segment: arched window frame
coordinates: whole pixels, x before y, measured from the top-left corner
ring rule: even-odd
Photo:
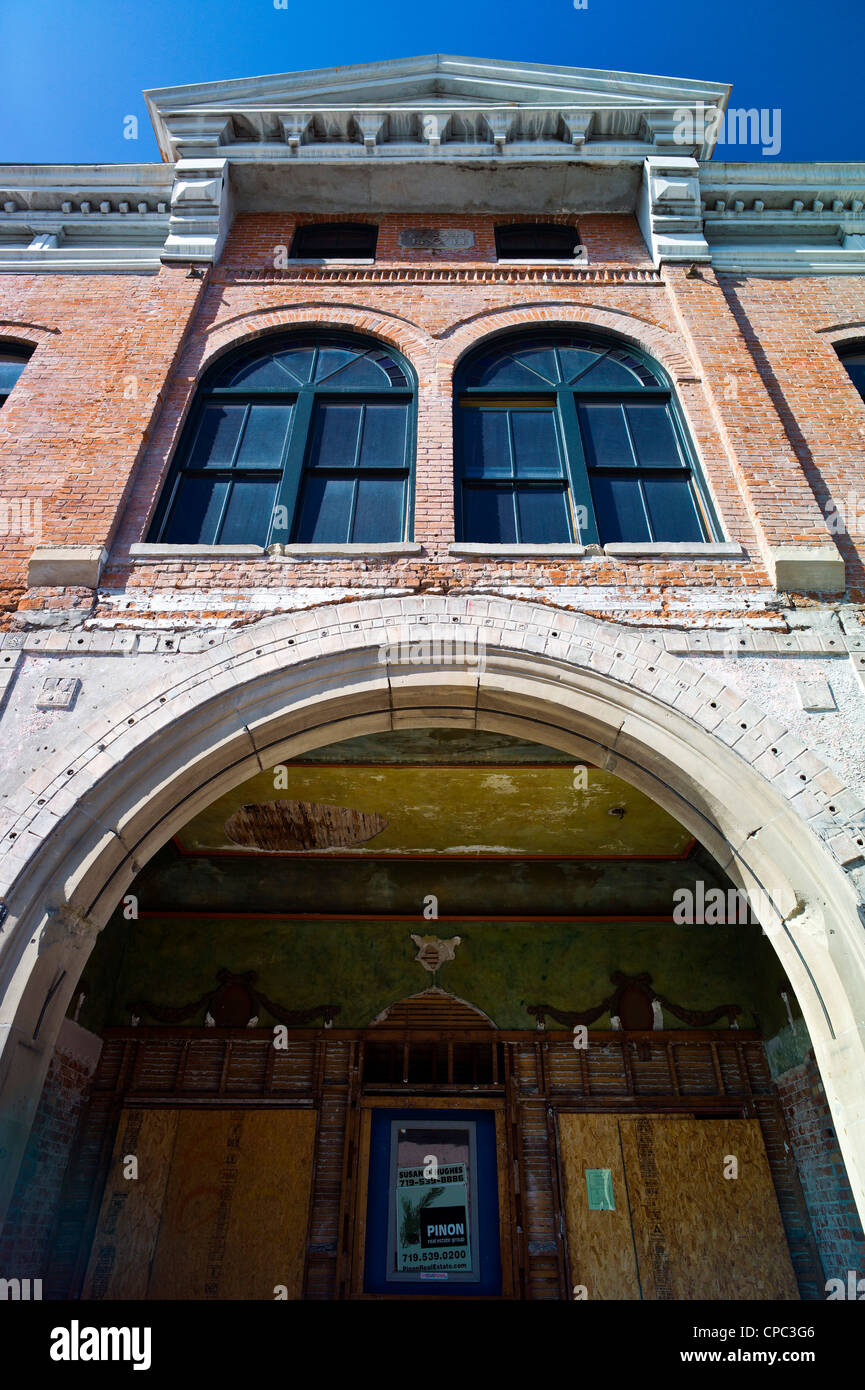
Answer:
[[[21,344],[0,339],[0,410],[5,403],[21,376],[34,351],[32,347]]]
[[[314,542],[297,541],[304,485],[314,471],[309,465],[317,403],[367,404],[382,401],[404,401],[407,406],[403,464],[396,466],[315,470],[319,475],[343,473],[355,478],[378,472],[390,478],[400,475],[405,479],[399,537],[378,537],[382,543],[399,543],[412,537],[414,511],[417,399],[417,377],[410,363],[390,345],[368,336],[314,327],[272,334],[226,353],[210,366],[198,385],[148,532],[148,541],[157,543],[222,545],[253,544],[328,544],[333,546],[375,544],[377,540]],[[219,402],[245,406],[244,429],[251,405],[292,405],[291,418],[277,465],[245,469],[244,476],[270,475],[276,483],[276,495],[266,533],[261,541],[221,540],[229,496],[224,501],[212,541],[181,540],[167,534],[173,520],[173,506],[184,479],[194,475],[234,474],[234,467],[192,466],[191,459],[205,411]],[[244,389],[242,384],[220,388],[218,384],[223,377],[292,348],[313,347],[318,351],[348,345],[362,356],[390,359],[402,372],[406,382],[381,389],[346,386],[326,378],[316,382],[314,367],[309,382],[294,387]],[[287,527],[279,524],[287,517]]]
[[[683,465],[668,469],[652,469],[651,477],[668,471],[678,477],[686,470],[702,536],[698,544],[721,542],[724,536],[674,388],[664,368],[648,354],[624,340],[598,330],[557,326],[544,331],[512,331],[478,345],[459,363],[454,377],[455,517],[457,541],[481,544],[478,537],[467,534],[465,500],[467,487],[497,487],[497,478],[480,479],[465,472],[464,424],[461,415],[466,402],[490,402],[492,408],[507,409],[509,400],[515,402],[555,398],[554,424],[559,447],[561,470],[555,477],[501,479],[513,482],[517,539],[483,543],[507,545],[599,545],[612,543],[600,540],[596,509],[590,482],[590,470],[579,420],[579,403],[664,403]],[[497,351],[503,355],[541,346],[565,346],[577,340],[590,343],[603,357],[616,352],[636,361],[653,382],[627,391],[618,386],[602,389],[575,389],[575,381],[556,385],[539,380],[537,392],[499,385],[473,386],[465,384],[477,362]],[[542,487],[548,483],[561,484],[571,502],[567,508],[568,538],[552,541],[523,540],[520,534],[516,494],[521,488]],[[654,538],[637,537],[623,544],[656,544]],[[639,467],[627,475],[641,480],[646,470]],[[603,469],[608,477],[621,470]]]

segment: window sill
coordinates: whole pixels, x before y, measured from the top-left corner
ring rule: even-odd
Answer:
[[[369,543],[273,545],[267,548],[256,545],[186,545],[151,543],[137,543],[130,546],[129,555],[134,563],[151,563],[161,561],[225,562],[234,559],[284,559],[300,560],[329,557],[350,557],[415,555],[421,553],[422,545],[414,542]]]
[[[320,267],[361,266],[371,266],[375,264],[375,258],[357,257],[313,258],[288,257],[286,267],[295,266]]]
[[[587,257],[583,258],[576,257],[562,258],[529,257],[531,258],[497,258],[496,264],[505,267],[547,267],[559,268],[564,267],[583,268],[588,267],[590,263]]]
[[[581,545],[565,544],[540,545],[536,544],[491,544],[462,542],[450,544],[448,548],[450,554],[457,556],[468,556],[498,558],[528,558],[532,557],[545,558],[567,557],[578,558],[586,556],[587,548]]]
[[[664,542],[612,543],[603,547],[568,544],[537,545],[531,544],[489,544],[462,542],[449,545],[449,554],[456,556],[488,557],[495,559],[520,558],[578,558],[603,554],[612,558],[660,557],[725,558],[737,558],[743,555],[741,544],[730,542]]]
[[[641,542],[637,543],[610,543],[603,547],[604,554],[613,557],[637,557],[644,556],[650,558],[656,556],[707,558],[737,558],[743,555],[742,545],[734,542]]]

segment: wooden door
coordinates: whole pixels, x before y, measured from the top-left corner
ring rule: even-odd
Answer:
[[[316,1116],[312,1110],[125,1109],[122,1113],[83,1290],[83,1298],[199,1300],[210,1299],[274,1299],[280,1289],[289,1300],[301,1297],[315,1136]]]
[[[559,1113],[558,1124],[571,1288],[587,1299],[689,1300],[798,1299],[799,1295],[757,1120]]]

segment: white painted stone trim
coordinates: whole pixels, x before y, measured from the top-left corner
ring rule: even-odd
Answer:
[[[266,558],[267,553],[264,547],[256,545],[185,545],[154,543],[135,543],[130,546],[129,551],[130,558],[137,563],[151,563],[161,560],[206,562],[211,561],[219,562],[237,558]]]
[[[779,591],[840,593],[844,591],[846,581],[844,560],[832,543],[820,546],[794,545],[773,546],[768,549],[773,569],[775,588]]]
[[[422,553],[423,547],[419,542],[401,541],[403,542],[369,543],[322,544],[317,543],[274,545],[268,548],[268,553],[278,558],[282,557],[294,559],[316,558],[332,556],[362,558],[366,556],[417,555]]]
[[[616,557],[691,556],[696,557],[737,558],[744,555],[743,547],[737,542],[641,542],[639,543],[609,543],[603,547],[604,554]]]
[[[107,552],[99,546],[39,546],[31,554],[28,566],[28,587],[76,587],[95,588],[98,584],[101,571],[107,557]]]
[[[448,545],[448,553],[457,556],[468,556],[487,557],[497,559],[538,557],[543,558],[579,558],[587,555],[587,549],[584,545],[568,544],[539,545],[518,543],[512,544],[489,544],[469,542],[459,542]]]

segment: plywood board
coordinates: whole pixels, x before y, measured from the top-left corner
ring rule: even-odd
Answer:
[[[619,1122],[642,1292],[645,1299],[794,1300],[799,1298],[758,1120],[686,1120],[678,1118],[620,1118]],[[726,1177],[731,1156],[738,1162],[738,1177]]]
[[[182,1110],[148,1295],[152,1299],[274,1299],[277,1286],[285,1286],[289,1300],[301,1296],[316,1127],[316,1114],[309,1110],[271,1109],[263,1110]]]
[[[584,1286],[588,1300],[637,1300],[641,1297],[627,1198],[617,1116],[585,1113],[573,1114],[559,1113],[558,1130],[569,1259],[569,1291],[572,1298],[574,1286]],[[615,1210],[591,1210],[585,1174],[587,1170],[610,1170]]]
[[[171,1110],[147,1110],[128,1108],[121,1112],[115,1144],[82,1293],[83,1299],[143,1299],[146,1295],[176,1133],[178,1112]],[[126,1177],[123,1170],[131,1171],[127,1159],[131,1156],[137,1160],[137,1177]]]

